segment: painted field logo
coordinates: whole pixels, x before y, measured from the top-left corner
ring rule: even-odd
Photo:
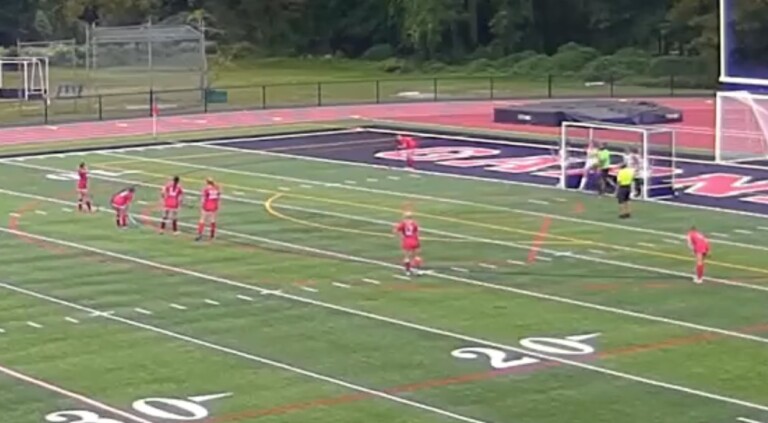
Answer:
[[[210,416],[209,410],[201,404],[211,401],[231,397],[232,393],[215,394],[189,397],[185,399],[158,397],[141,399],[133,402],[132,407],[135,412],[152,419],[162,419],[162,421],[172,421],[185,422],[200,421]],[[128,423],[123,421],[104,417],[92,411],[84,410],[65,410],[48,414],[45,418],[45,422],[54,423]]]
[[[563,338],[535,337],[522,339],[519,343],[521,347],[542,354],[565,356],[586,356],[595,353],[595,347],[586,341],[592,340],[598,337],[599,333],[570,336]],[[459,359],[472,360],[486,357],[494,370],[501,370],[542,364],[545,360],[523,354],[513,353],[500,349],[484,347],[469,347],[455,350],[451,352],[452,356]]]

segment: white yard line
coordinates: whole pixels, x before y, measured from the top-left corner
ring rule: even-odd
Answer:
[[[741,417],[736,420],[742,423],[763,423],[763,422],[755,420],[754,420],[747,418]]]
[[[332,285],[340,288],[344,288],[346,289],[351,288],[351,286],[347,284],[335,282],[333,282]]]
[[[146,331],[183,341],[194,345],[251,361],[264,364],[314,379],[319,380],[411,407],[419,409],[468,423],[486,423],[486,422],[431,406],[415,401],[403,398],[380,391],[368,388],[342,380],[277,361],[269,359],[245,352],[165,329],[114,315],[104,315],[106,319]],[[0,287],[35,298],[75,309],[92,313],[100,313],[98,310],[15,286],[0,282]],[[142,419],[132,419],[132,421],[143,423],[152,423]],[[91,400],[89,404],[103,408]],[[128,418],[124,412],[118,415]],[[0,368],[5,374],[7,369]]]
[[[350,314],[459,340],[469,343],[490,346],[598,373],[695,396],[763,411],[768,411],[768,406],[733,398],[600,367],[587,363],[563,358],[470,336],[406,321],[307,298],[278,291],[267,290],[260,287],[186,269],[154,262],[105,250],[29,233],[0,227],[0,231],[99,254],[206,280],[272,295],[281,298]],[[353,389],[464,421],[478,422],[476,420],[461,416],[428,406],[315,373],[184,335],[110,314],[9,284],[0,282],[0,287],[12,291],[91,313],[102,314],[105,318],[233,355],[260,362]],[[439,277],[459,281],[465,280],[469,283],[476,284],[481,282],[441,275]],[[765,343],[768,339],[758,338]],[[368,259],[360,259],[370,263]],[[722,329],[717,332],[727,332]],[[749,335],[740,334],[744,337]]]
[[[30,376],[0,365],[0,372],[10,377],[45,390],[52,392],[80,403],[109,413],[115,416],[121,417],[135,423],[153,423],[143,418],[108,405],[89,397],[70,391],[58,386]]]

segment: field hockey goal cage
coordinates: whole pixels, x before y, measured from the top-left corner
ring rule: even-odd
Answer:
[[[47,100],[49,92],[49,60],[45,57],[0,57],[0,99],[5,100],[25,101],[38,100]]]
[[[595,172],[592,165],[596,165],[590,157],[591,151],[605,145],[611,153],[609,173],[612,178],[631,153],[639,157],[639,164],[636,168],[636,176],[640,182],[641,199],[661,199],[675,196],[676,154],[676,134],[672,129],[598,123],[574,122],[562,122],[559,151],[561,173],[559,180],[559,187],[569,190],[578,190],[597,191],[599,172]]]

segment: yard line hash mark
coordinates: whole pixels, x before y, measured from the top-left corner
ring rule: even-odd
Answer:
[[[205,299],[204,301],[206,304],[213,305],[217,306],[221,304],[217,301],[209,299]]]
[[[66,317],[65,319],[66,321],[71,323],[76,324],[80,323],[80,321],[74,318],[70,317]]]
[[[187,307],[174,303],[172,303],[168,305],[171,306],[169,307],[179,310],[187,310]]]
[[[749,230],[739,229],[735,229],[734,232],[737,233],[746,235],[750,235],[754,233],[753,232]]]
[[[315,293],[320,292],[317,289],[305,286],[301,286],[300,288],[305,291]]]
[[[43,328],[43,325],[37,323],[32,321],[27,321],[26,324],[31,327],[38,329]]]
[[[366,278],[365,278],[361,280],[363,281],[363,282],[376,285],[380,285],[382,283],[379,281],[374,279]]]
[[[148,315],[152,315],[153,314],[151,311],[141,308],[134,308],[134,311],[140,314]]]
[[[347,284],[335,282],[333,282],[332,285],[341,288],[351,288],[351,286]]]
[[[246,301],[253,301],[255,300],[251,297],[243,295],[236,295],[236,298]]]

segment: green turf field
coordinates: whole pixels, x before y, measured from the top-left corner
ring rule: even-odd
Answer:
[[[0,228],[0,416],[8,423],[253,422],[486,422],[491,423],[630,422],[706,423],[768,420],[768,319],[765,315],[768,281],[764,220],[648,203],[638,204],[630,227],[619,224],[614,201],[546,189],[329,163],[197,145],[13,159],[0,162],[0,211],[8,222]],[[130,184],[138,185],[135,228],[118,232],[109,213],[79,214],[73,210],[73,169],[84,159],[94,171],[92,193],[101,207],[112,193]],[[413,207],[423,228],[424,258],[430,273],[417,278],[403,277],[398,266],[400,252],[390,229],[405,207]],[[218,178],[226,193],[220,218],[220,239],[195,244],[192,232],[197,215],[195,194],[206,176]],[[180,237],[156,233],[158,188],[173,174],[181,174],[189,196]],[[729,235],[715,240],[707,284],[696,286],[689,280],[692,264],[682,236],[692,221],[709,232]]]

